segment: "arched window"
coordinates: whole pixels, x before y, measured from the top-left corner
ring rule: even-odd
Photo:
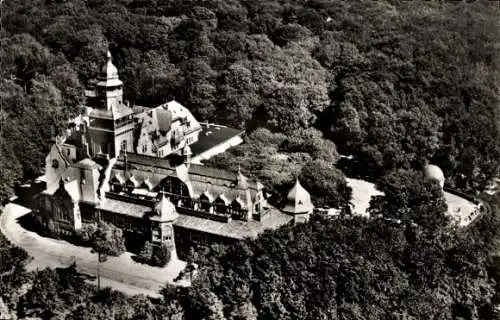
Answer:
[[[55,159],[53,160],[52,161],[52,167],[56,169],[59,167],[59,164],[57,160]]]
[[[181,196],[189,197],[189,191],[185,183],[178,178],[170,176],[168,177],[162,181],[161,186],[164,188],[165,192]]]

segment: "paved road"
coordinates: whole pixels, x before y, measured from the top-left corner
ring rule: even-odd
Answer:
[[[0,231],[14,244],[25,249],[34,259],[27,266],[28,271],[48,267],[64,267],[76,262],[78,271],[84,273],[95,276],[97,272],[97,260],[96,255],[91,253],[89,248],[75,246],[65,241],[42,237],[36,233],[26,230],[18,223],[18,219],[31,210],[17,204],[8,203],[0,216]],[[127,252],[119,257],[111,257],[105,262],[100,264],[101,281],[102,285],[111,287],[129,294],[144,294],[152,296],[156,296],[163,285],[168,282],[173,283],[173,280],[184,267],[185,263],[174,257],[170,263],[164,268],[151,267],[134,262],[131,258],[131,254]]]

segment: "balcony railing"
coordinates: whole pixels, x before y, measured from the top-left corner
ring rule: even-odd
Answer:
[[[184,207],[176,207],[179,213],[188,215],[202,218],[215,221],[224,222],[228,222],[230,218],[230,216],[226,214],[220,214],[207,212]]]
[[[224,212],[218,212],[217,209],[218,205],[210,204],[210,211],[202,209],[194,209],[196,203],[198,203],[198,208],[202,208],[202,203],[198,200],[192,200],[191,198],[167,192],[164,192],[176,207],[177,212],[183,214],[221,222],[227,222],[231,219],[235,220],[248,221],[248,214],[247,210],[241,209],[236,209],[229,206],[224,206]],[[136,196],[123,192],[118,193],[109,191],[111,192],[106,192],[106,197],[110,199],[125,201],[131,203],[152,207],[153,210],[157,200],[155,199],[140,198]],[[253,220],[260,221],[268,213],[269,209],[264,208],[261,212],[252,214]]]
[[[120,193],[106,192],[106,198],[117,200],[125,201],[131,203],[147,206],[149,206],[153,208],[156,202],[155,200],[143,199],[124,193]]]

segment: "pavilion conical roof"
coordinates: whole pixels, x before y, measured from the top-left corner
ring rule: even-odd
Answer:
[[[155,213],[159,215],[160,219],[162,222],[173,221],[178,218],[178,214],[174,205],[169,199],[168,200],[162,192],[162,196],[160,200],[156,205],[154,209]]]
[[[289,192],[286,198],[285,205],[283,211],[288,213],[295,214],[308,213],[312,212],[314,207],[312,204],[309,192],[303,188],[298,179],[297,179],[295,184],[293,188]]]

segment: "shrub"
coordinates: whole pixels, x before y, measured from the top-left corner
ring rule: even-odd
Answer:
[[[148,263],[151,259],[153,255],[153,249],[152,244],[148,241],[147,240],[144,244],[144,245],[139,254],[138,259],[142,262]]]
[[[165,267],[163,266],[167,265],[171,258],[171,253],[170,249],[167,245],[163,244],[162,245],[156,248],[151,258],[150,264],[156,266],[161,267]]]

